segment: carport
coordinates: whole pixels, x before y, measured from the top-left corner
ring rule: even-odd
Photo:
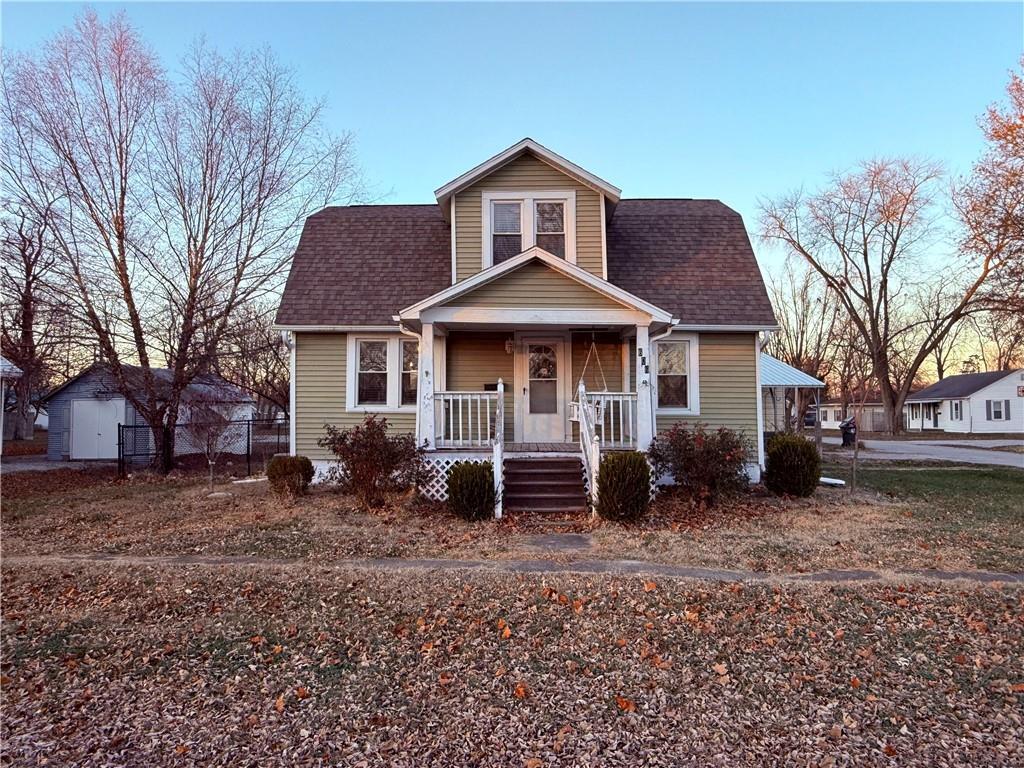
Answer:
[[[800,390],[812,390],[814,395],[815,433],[815,442],[820,452],[821,445],[820,395],[825,383],[763,352],[760,359],[762,398],[765,432],[793,431],[795,426],[797,431],[803,431],[803,424],[794,424]]]

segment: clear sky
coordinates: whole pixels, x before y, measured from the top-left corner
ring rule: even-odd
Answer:
[[[527,135],[622,188],[625,197],[718,197],[744,214],[749,229],[756,225],[757,198],[819,183],[825,173],[880,154],[917,154],[943,161],[954,172],[966,172],[982,147],[977,121],[985,106],[1003,95],[1008,72],[1022,56],[1024,4],[986,4],[500,4],[98,3],[102,15],[122,7],[172,71],[189,41],[201,35],[221,49],[269,45],[294,69],[309,94],[326,98],[330,126],[355,133],[359,161],[382,202],[429,202],[436,187]],[[27,50],[71,22],[83,5],[2,3],[3,47]]]

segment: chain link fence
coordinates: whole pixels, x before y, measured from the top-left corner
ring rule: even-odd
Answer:
[[[219,468],[229,466],[237,473],[243,470],[246,476],[262,472],[272,455],[289,452],[289,422],[274,420],[236,420],[234,421],[178,424],[173,429],[173,465],[183,469],[207,469],[211,458]],[[153,429],[148,425],[122,425],[118,426],[118,473],[123,477],[133,470],[156,465],[159,461]],[[171,443],[170,429],[165,427],[166,432],[165,443]]]

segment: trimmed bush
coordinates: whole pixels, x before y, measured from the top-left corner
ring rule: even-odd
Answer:
[[[454,514],[468,521],[484,520],[494,516],[495,496],[493,466],[491,462],[457,462],[448,469],[447,477],[448,507]]]
[[[639,519],[646,513],[650,500],[650,490],[651,480],[650,467],[644,454],[637,452],[612,452],[602,455],[598,477],[598,491],[597,512],[603,518],[620,521],[634,521]]]
[[[658,435],[652,443],[648,453],[657,474],[669,474],[683,492],[702,504],[712,505],[723,497],[736,494],[747,488],[748,480],[745,469],[749,450],[743,434],[723,427],[713,431],[698,423],[691,430],[680,423]]]
[[[778,434],[771,438],[766,449],[766,469],[764,475],[764,482],[767,488],[777,494],[804,497],[812,495],[819,483],[821,471],[821,462],[819,454],[814,444],[800,435],[794,434]]]
[[[325,425],[325,436],[318,441],[319,446],[329,449],[338,461],[328,472],[327,481],[337,484],[340,490],[355,496],[365,511],[383,506],[388,492],[407,490],[416,485],[424,478],[426,469],[423,452],[416,444],[414,435],[408,434],[389,434],[386,419],[369,414],[360,425],[346,429],[339,429],[332,425]]]
[[[296,456],[274,455],[268,463],[266,473],[270,487],[276,494],[284,496],[299,496],[305,493],[315,474],[315,469],[310,459],[304,456]]]

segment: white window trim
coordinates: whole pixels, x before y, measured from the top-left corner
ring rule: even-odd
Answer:
[[[417,403],[401,406],[401,349],[400,342],[403,340],[412,341],[407,337],[399,335],[377,334],[352,334],[347,337],[346,398],[346,411],[358,413],[416,413]],[[387,375],[387,404],[357,404],[358,386],[358,343],[363,341],[384,341],[388,342],[387,353],[388,366]]]
[[[675,333],[655,343],[651,364],[651,373],[652,395],[656,414],[688,416],[700,414],[699,387],[699,335],[691,333]],[[687,372],[688,408],[668,407],[659,407],[658,402],[658,365],[659,345],[665,342],[688,342]]]
[[[576,191],[572,189],[553,189],[551,190],[486,190],[481,193],[482,239],[482,257],[481,268],[485,269],[493,265],[491,221],[492,203],[497,202],[506,202],[517,201],[521,202],[521,213],[520,224],[522,236],[521,248],[524,252],[535,245],[535,207],[537,202],[562,202],[565,206],[565,258],[569,263],[576,264]]]
[[[1003,399],[993,399],[989,401],[991,403],[990,410],[992,418],[990,419],[993,421],[1003,421],[1007,420],[1006,415],[1004,412],[1004,403]],[[998,416],[996,411],[997,407],[999,412]]]

